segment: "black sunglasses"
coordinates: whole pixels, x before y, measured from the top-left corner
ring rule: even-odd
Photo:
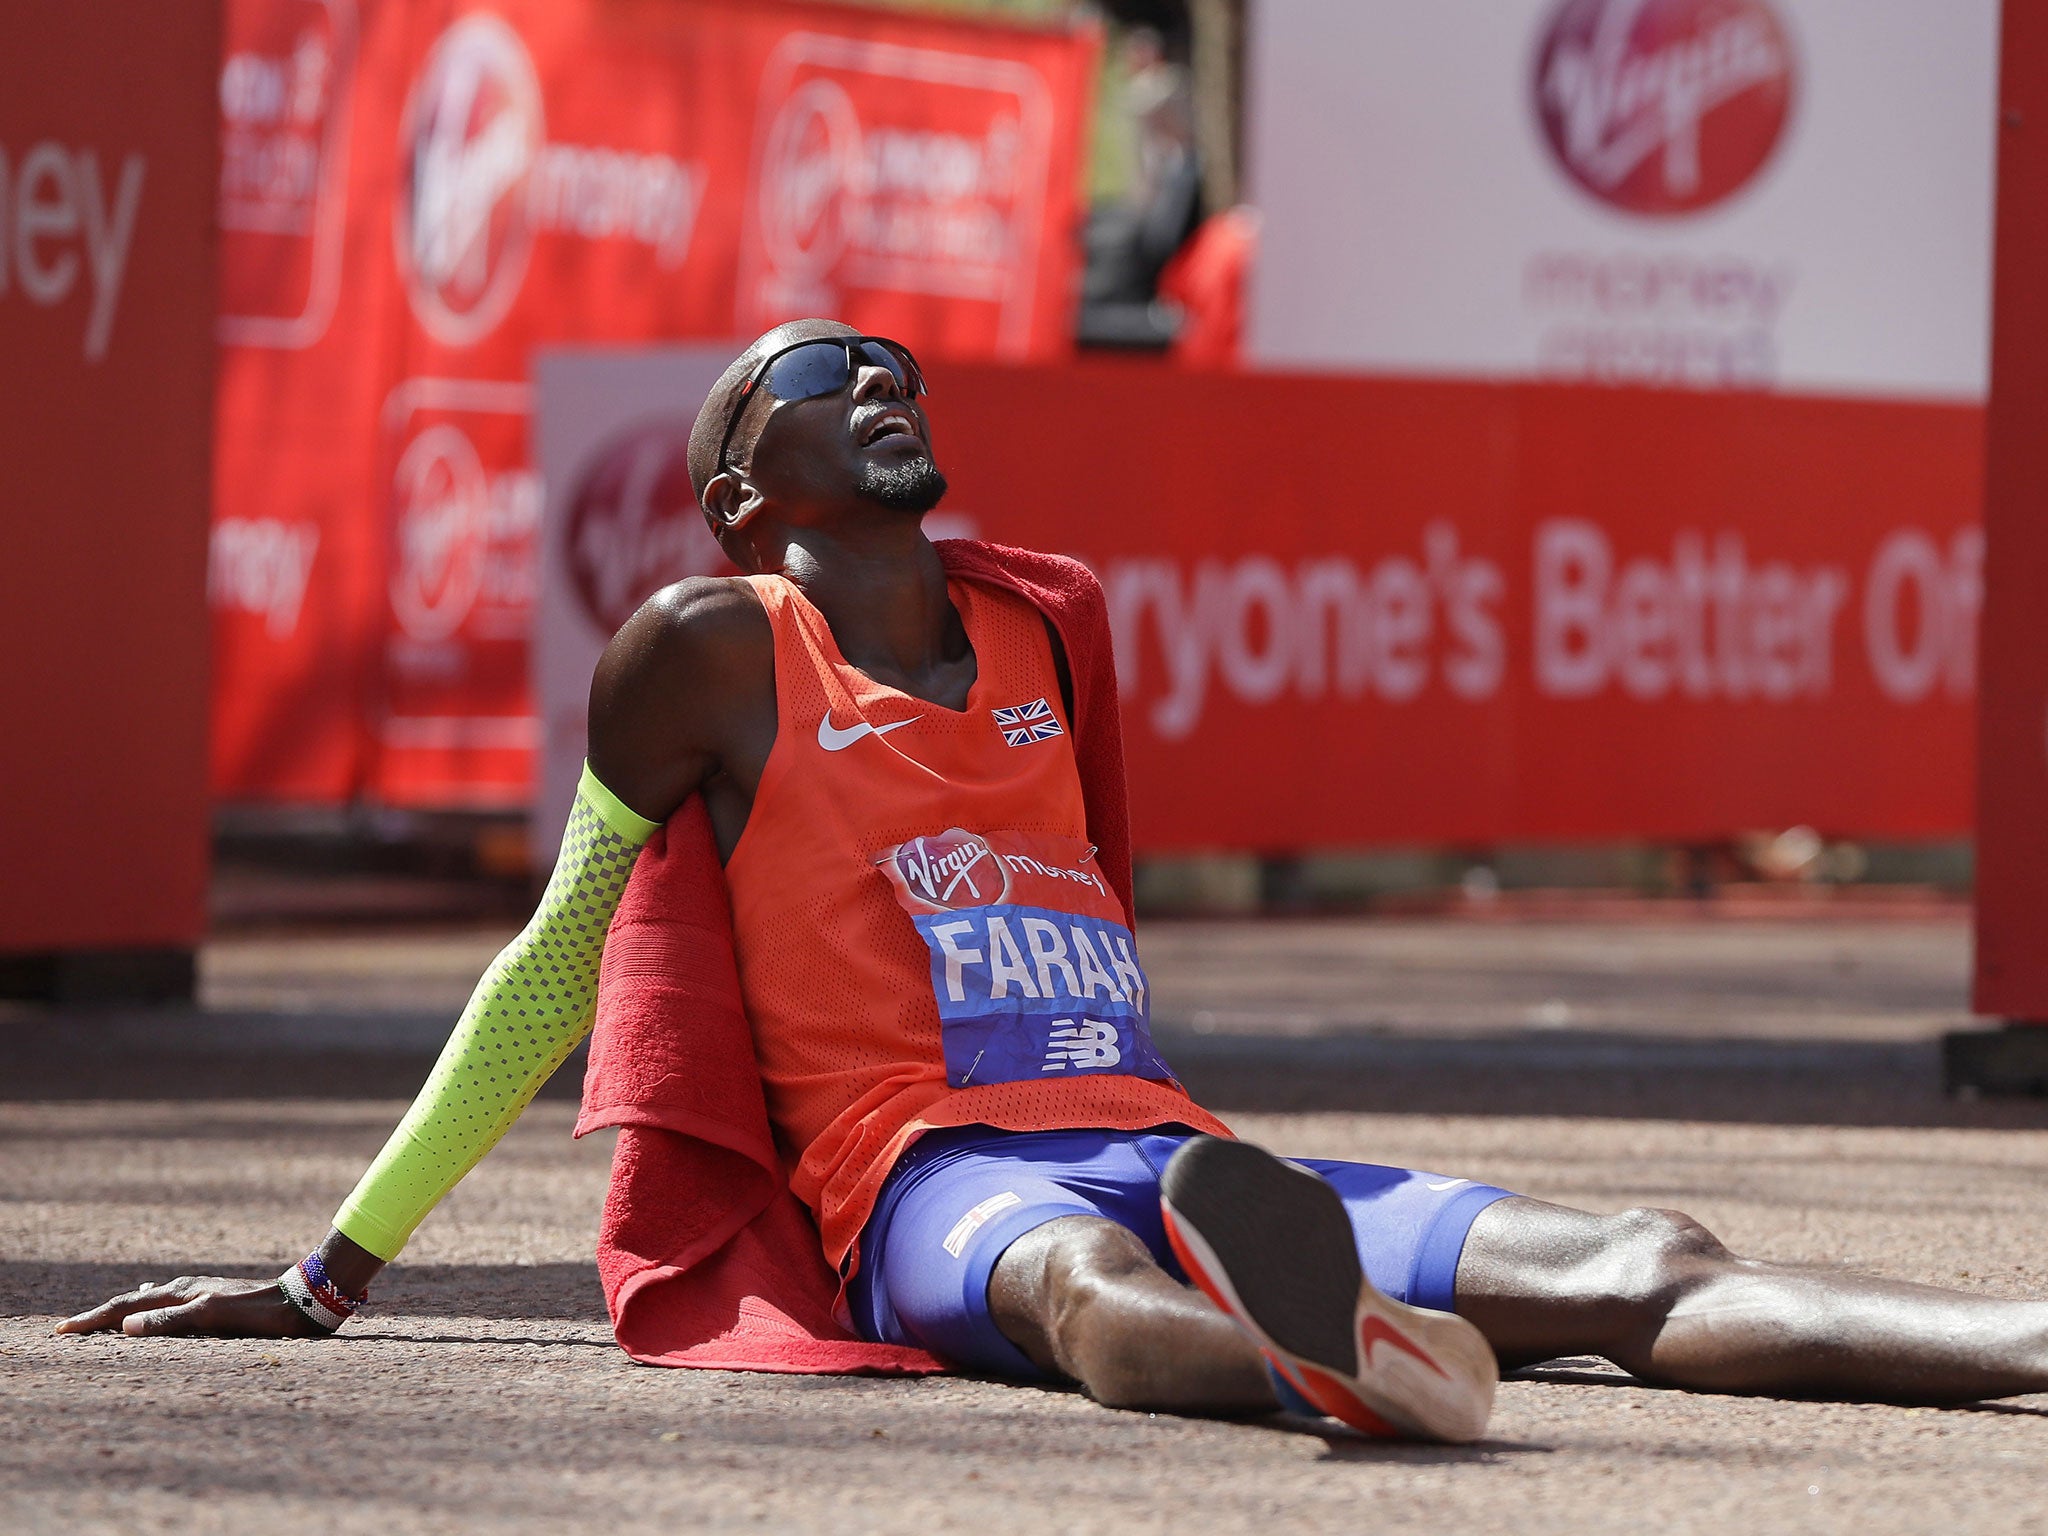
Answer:
[[[879,366],[888,370],[907,399],[925,394],[923,375],[908,349],[892,339],[869,336],[832,336],[797,342],[765,357],[734,399],[717,456],[717,472],[726,473],[729,444],[744,411],[756,392],[763,390],[776,400],[787,403],[833,395],[846,388],[861,366]]]

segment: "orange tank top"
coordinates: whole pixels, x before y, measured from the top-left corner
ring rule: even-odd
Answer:
[[[1193,1104],[1151,1045],[1145,979],[1121,905],[1094,865],[1070,735],[1042,615],[1020,595],[956,580],[948,588],[977,658],[977,678],[960,712],[882,686],[844,660],[823,616],[785,577],[753,576],[774,635],[779,728],[743,833],[727,864],[740,983],[771,1117],[798,1195],[815,1213],[828,1259],[842,1269],[894,1159],[924,1129],[977,1123],[1019,1131],[1064,1128],[1140,1129],[1173,1122],[1228,1135],[1222,1124]]]

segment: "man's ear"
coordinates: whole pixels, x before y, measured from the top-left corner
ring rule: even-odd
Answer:
[[[706,484],[702,499],[704,506],[719,527],[726,530],[735,530],[745,525],[766,503],[762,493],[734,471],[724,471],[715,476]]]

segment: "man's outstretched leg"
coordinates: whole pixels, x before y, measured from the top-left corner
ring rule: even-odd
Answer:
[[[1009,1246],[992,1273],[987,1295],[992,1318],[1005,1335],[1046,1375],[1078,1381],[1096,1400],[1113,1407],[1222,1414],[1274,1412],[1279,1404],[1262,1356],[1251,1340],[1202,1295],[1168,1275],[1134,1232],[1102,1216],[1070,1215],[1039,1226]]]
[[[1484,1331],[1506,1367],[1579,1353],[1602,1356],[1643,1379],[1697,1390],[1939,1404],[2048,1391],[2048,1303],[1983,1297],[1872,1277],[1784,1266],[1734,1256],[1700,1224],[1679,1213],[1648,1209],[1601,1216],[1526,1198],[1510,1198],[1489,1206],[1472,1224],[1457,1271],[1457,1310]]]
[[[1464,1231],[1480,1208],[1508,1192],[1389,1168],[1328,1164],[1336,1187],[1256,1150],[1179,1130],[1014,1132],[971,1126],[928,1132],[899,1159],[868,1220],[846,1299],[862,1336],[925,1348],[958,1368],[1017,1379],[1073,1379],[1106,1405],[1195,1413],[1266,1413],[1280,1406],[1333,1414],[1369,1431],[1469,1440],[1482,1430],[1497,1375],[1487,1343],[1473,1326],[1449,1314]],[[1197,1245],[1239,1274],[1248,1308],[1235,1322],[1186,1280],[1176,1247],[1202,1261]],[[1161,1189],[1198,1164],[1205,1170],[1168,1202],[1197,1240],[1170,1237]],[[1398,1361],[1441,1355],[1446,1368],[1415,1387]],[[1292,1383],[1280,1387],[1247,1327],[1260,1331]],[[1391,1345],[1377,1322],[1416,1348]]]
[[[1163,1172],[1164,1238],[1208,1300],[1172,1279],[1137,1233],[1108,1220],[1077,1215],[1042,1224],[1010,1245],[991,1273],[987,1299],[995,1325],[1043,1371],[1073,1377],[1107,1405],[1189,1411],[1255,1411],[1276,1406],[1269,1366],[1314,1408],[1369,1432],[1450,1441],[1470,1441],[1483,1433],[1498,1377],[1493,1357],[1480,1332],[1460,1318],[1394,1301],[1367,1282],[1346,1204],[1322,1177],[1240,1143],[1199,1136],[1181,1146]]]

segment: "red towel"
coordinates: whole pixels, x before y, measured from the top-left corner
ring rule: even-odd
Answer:
[[[775,1147],[739,993],[726,888],[707,813],[694,797],[645,845],[608,934],[578,1135],[603,1127],[621,1127],[599,1240],[599,1272],[617,1339],[630,1357],[647,1364],[804,1373],[935,1371],[941,1363],[919,1350],[860,1341],[833,1311],[838,1289],[809,1214],[789,1191]],[[1129,830],[1115,674],[1105,603],[1092,573],[1070,559],[969,541],[942,541],[937,547],[949,575],[1010,589],[1038,605],[1060,634],[1072,672],[1074,745],[1097,861],[1130,916],[1132,906]]]

